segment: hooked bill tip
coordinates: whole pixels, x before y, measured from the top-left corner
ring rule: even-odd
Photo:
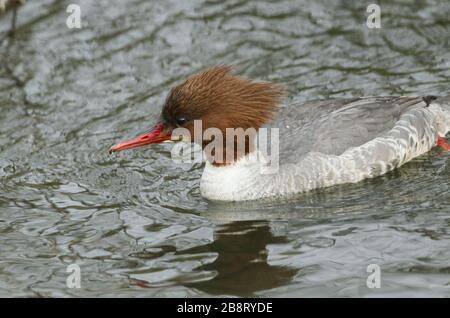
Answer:
[[[109,151],[108,151],[110,155],[114,152],[116,152],[116,146],[111,146],[113,147],[110,147]]]

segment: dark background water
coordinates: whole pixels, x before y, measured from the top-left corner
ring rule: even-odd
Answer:
[[[244,296],[450,296],[450,182],[449,153],[435,150],[384,176],[356,184],[340,186],[300,195],[293,200],[273,202],[215,203],[202,199],[198,187],[202,165],[175,165],[170,159],[170,146],[160,145],[110,156],[107,151],[111,145],[151,127],[170,87],[190,74],[216,63],[231,63],[241,75],[287,84],[292,99],[303,100],[332,97],[411,94],[450,95],[450,2],[446,0],[410,1],[377,1],[381,8],[381,30],[366,27],[366,1],[137,1],[45,1],[30,0],[19,11],[15,40],[3,39],[0,45],[0,296],[118,296],[157,297],[222,295]],[[81,5],[82,29],[66,28],[67,4],[74,3]],[[66,267],[74,262],[81,267],[81,289],[66,288]],[[368,289],[366,284],[368,264],[381,266],[381,289]],[[8,31],[12,12],[0,17],[0,38]]]

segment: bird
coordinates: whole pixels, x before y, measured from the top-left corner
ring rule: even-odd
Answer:
[[[205,165],[200,181],[200,193],[206,199],[216,201],[241,201],[288,197],[316,189],[347,183],[356,183],[364,179],[380,176],[427,152],[436,146],[450,151],[450,146],[444,138],[450,129],[450,96],[375,96],[314,100],[306,102],[286,102],[286,87],[271,82],[254,80],[235,74],[230,65],[215,65],[192,75],[169,91],[162,108],[158,122],[152,130],[133,139],[116,144],[109,149],[111,153],[162,142],[174,142],[193,143],[202,147]],[[272,131],[274,142],[267,148],[277,155],[272,156],[259,145],[263,131],[266,135]],[[240,139],[234,135],[225,136],[229,130],[254,131]],[[204,134],[211,128],[218,134]]]

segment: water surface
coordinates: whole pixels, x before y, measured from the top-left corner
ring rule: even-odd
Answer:
[[[15,40],[3,39],[0,51],[0,296],[116,297],[253,296],[279,297],[342,296],[450,296],[450,153],[435,150],[382,177],[299,195],[289,200],[236,203],[217,203],[204,200],[198,191],[202,165],[177,165],[170,160],[170,145],[157,145],[111,156],[106,152],[112,144],[152,127],[169,88],[194,72],[218,63],[232,63],[239,74],[288,85],[291,99],[304,101],[312,99],[371,95],[450,94],[450,4],[447,0],[381,1],[382,29],[368,29],[365,1],[150,1],[71,1],[31,0],[20,9]],[[66,28],[67,4],[78,3],[82,11],[82,29]],[[66,288],[66,267],[74,262],[81,267],[81,289]],[[366,285],[368,264],[379,264],[382,274],[381,289],[369,289]],[[11,13],[0,17],[0,39],[9,28]]]

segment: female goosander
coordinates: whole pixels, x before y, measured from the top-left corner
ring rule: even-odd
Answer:
[[[235,201],[290,195],[332,185],[356,182],[381,175],[428,151],[436,145],[450,150],[444,138],[450,128],[450,97],[437,98],[433,96],[417,97],[374,97],[310,101],[302,104],[279,105],[284,91],[282,87],[270,83],[254,81],[233,75],[229,66],[215,66],[192,76],[171,90],[162,109],[160,121],[151,132],[111,147],[111,152],[167,141],[183,139],[200,144],[205,151],[215,138],[193,139],[195,122],[201,120],[203,132],[212,126],[223,132],[223,147],[217,146],[212,154],[223,154],[224,161],[218,161],[214,156],[208,155],[200,183],[201,196],[212,200]],[[267,172],[266,167],[272,162],[255,144],[262,128],[279,128],[277,169]],[[226,128],[254,128],[259,134],[244,139],[241,152],[235,151],[236,139],[226,140]],[[181,136],[172,136],[176,129],[181,127],[191,133]]]

